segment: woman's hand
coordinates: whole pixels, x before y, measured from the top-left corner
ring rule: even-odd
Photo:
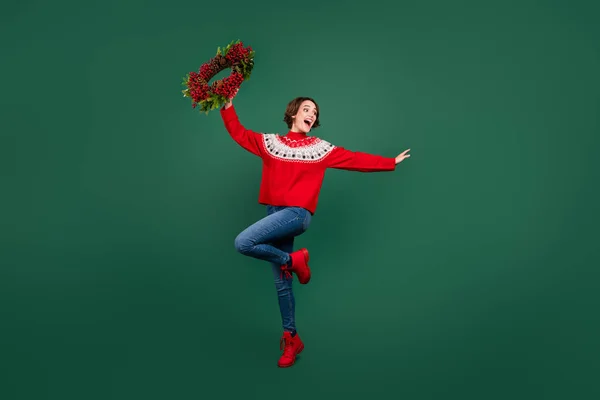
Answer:
[[[235,92],[231,98],[229,98],[227,103],[225,103],[224,108],[227,109],[232,106],[232,101],[233,99],[237,94],[239,90],[239,89],[235,91]]]
[[[404,160],[405,158],[409,158],[410,156],[410,154],[406,154],[411,150],[409,149],[406,150],[400,154],[395,158],[395,163],[397,164]]]

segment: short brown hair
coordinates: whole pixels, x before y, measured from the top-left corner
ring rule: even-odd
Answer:
[[[315,100],[309,97],[297,97],[289,102],[285,112],[283,121],[287,124],[288,128],[292,128],[293,122],[293,116],[297,113],[299,109],[301,104],[305,101],[310,101],[314,103],[316,107],[317,115],[316,119],[312,127],[313,129],[320,126],[319,115],[319,107]]]

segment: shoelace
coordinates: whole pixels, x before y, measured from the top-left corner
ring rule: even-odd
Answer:
[[[284,351],[283,352],[283,355],[286,355],[290,356],[293,354],[294,350],[291,340],[286,340],[285,338],[281,338],[280,343],[280,350]]]
[[[287,267],[288,266],[283,265],[282,267],[281,265],[280,279],[284,279],[283,278],[284,273],[286,277],[288,279],[293,279],[293,277],[290,271]]]

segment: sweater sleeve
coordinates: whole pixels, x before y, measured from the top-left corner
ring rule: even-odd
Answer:
[[[251,153],[262,157],[262,134],[246,129],[240,122],[233,105],[226,109],[223,107],[220,111],[226,129],[235,142]]]
[[[342,147],[335,147],[326,159],[326,168],[342,169],[345,170],[363,172],[371,172],[394,171],[396,167],[395,158],[392,158],[360,152],[352,151],[346,149]]]

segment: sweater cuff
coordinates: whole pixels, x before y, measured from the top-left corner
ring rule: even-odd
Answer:
[[[386,163],[390,171],[395,171],[397,165],[395,161],[395,158],[388,158]],[[388,163],[390,164],[387,164]]]
[[[237,115],[236,110],[235,110],[233,105],[230,106],[230,107],[226,109],[223,107],[221,107],[220,111],[222,118],[226,121],[230,120],[237,119]]]

